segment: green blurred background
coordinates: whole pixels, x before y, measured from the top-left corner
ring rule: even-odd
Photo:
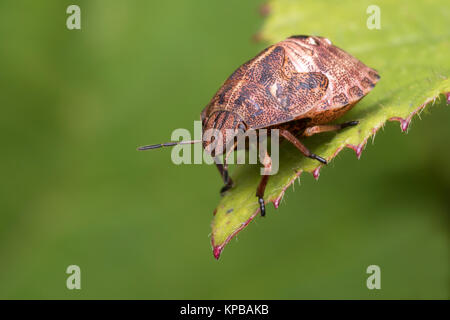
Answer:
[[[264,22],[258,12],[261,1],[105,1],[31,1],[1,0],[0,5],[0,130],[1,147],[0,168],[0,298],[277,299],[334,298],[449,298],[449,237],[450,185],[449,110],[442,101],[414,120],[407,135],[401,133],[398,123],[388,123],[368,145],[359,162],[351,150],[345,150],[322,173],[318,183],[309,175],[302,175],[301,187],[290,188],[277,211],[270,205],[266,219],[258,218],[227,247],[218,262],[212,256],[209,234],[213,210],[219,199],[220,179],[215,167],[206,165],[173,165],[170,159],[170,149],[139,154],[135,149],[138,145],[168,141],[174,128],[186,128],[191,130],[201,111],[227,76],[266,45],[250,40]],[[82,30],[66,30],[66,7],[74,2],[82,9]],[[82,290],[66,289],[66,267],[72,263],[81,267]],[[381,266],[381,290],[369,291],[366,286],[366,267],[372,264]]]

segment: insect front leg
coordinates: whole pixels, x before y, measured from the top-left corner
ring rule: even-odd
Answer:
[[[227,152],[224,160],[224,164],[221,164],[217,157],[215,162],[218,169],[222,177],[224,182],[224,186],[221,188],[220,193],[222,196],[227,191],[233,187],[233,182],[230,176],[229,176],[227,160],[236,147],[237,146],[237,142],[233,144],[232,148],[228,151]]]
[[[266,150],[265,155],[263,161],[262,160],[264,167],[263,175],[259,184],[256,191],[256,196],[258,197],[258,201],[260,206],[260,210],[261,216],[265,216],[265,211],[264,194],[265,190],[270,174],[272,170],[272,161]]]
[[[229,177],[228,166],[225,162],[225,164],[217,163],[216,161],[216,166],[218,169],[222,177],[224,184],[225,185],[221,188],[220,192],[222,195],[233,186],[233,182],[230,176]]]
[[[327,161],[323,158],[313,153],[305,146],[292,134],[287,130],[283,129],[284,130],[280,130],[280,135],[290,142],[298,149],[299,149],[304,156],[317,160],[323,164],[327,164]]]
[[[326,132],[341,130],[341,129],[345,128],[359,124],[359,121],[349,121],[341,124],[329,125],[318,125],[306,128],[303,133],[302,136],[304,136],[308,137],[319,133]]]

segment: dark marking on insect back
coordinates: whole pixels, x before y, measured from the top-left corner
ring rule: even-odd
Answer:
[[[239,95],[234,101],[234,105],[236,108],[242,105],[246,99],[248,95],[248,93],[245,88],[242,88],[242,89]]]
[[[259,79],[258,82],[259,83],[263,85],[266,85],[273,77],[273,73],[272,68],[270,65],[266,64],[262,66],[261,70],[261,74]]]
[[[219,127],[216,129],[220,130],[222,129],[230,114],[230,112],[224,112],[225,114],[222,118],[220,122]]]
[[[380,78],[379,74],[373,71],[369,71],[369,73],[368,73],[371,78],[377,80],[381,79]]]
[[[373,82],[369,79],[366,77],[364,77],[361,82],[362,86],[365,88],[373,88],[375,86]]]
[[[308,76],[304,82],[300,82],[297,86],[296,89],[302,89],[309,90],[317,88],[319,85],[321,80],[320,77],[317,77],[317,74],[313,73],[309,73]]]
[[[260,65],[256,68],[255,72],[259,74],[259,79],[256,81],[260,84],[264,86],[268,86],[272,85],[275,81],[284,59],[284,49],[278,45],[277,47],[261,61]]]
[[[253,116],[257,116],[261,115],[264,111],[260,104],[256,99],[257,95],[254,94],[258,89],[261,90],[261,87],[253,83],[249,83],[242,87],[238,96],[235,100],[234,103],[235,108],[240,108],[238,107],[244,106],[247,111],[249,108],[253,109]]]
[[[216,128],[218,118],[219,118],[224,111],[219,111],[215,117],[211,117],[213,118],[213,122],[212,127],[215,128]]]
[[[221,130],[230,113],[227,111],[220,111],[215,120],[213,128],[220,130]]]
[[[294,72],[289,80],[280,81],[280,86],[277,86],[276,94],[279,105],[283,111],[288,112],[294,111],[296,113],[300,113],[304,110],[308,109],[320,100],[326,92],[328,85],[328,78],[323,74],[319,72],[310,72],[300,73]]]
[[[348,104],[348,100],[345,94],[343,93],[340,94],[335,96],[334,96],[332,100],[334,105],[340,105],[342,106]]]
[[[263,108],[261,108],[261,107],[258,102],[257,102],[251,98],[249,98],[249,101],[252,106],[257,110],[254,114],[256,116],[258,116],[262,114],[263,112]]]
[[[241,66],[232,73],[227,80],[228,81],[237,80],[241,80],[244,74],[248,71],[249,67],[253,62],[259,56],[267,52],[271,47],[267,47],[256,57],[248,61]]]
[[[352,97],[357,98],[359,98],[363,96],[363,92],[362,89],[357,86],[354,86],[348,90],[348,94]]]
[[[320,88],[321,90],[325,91],[328,87],[329,82],[327,77],[320,73],[310,73],[310,78],[309,82],[314,81],[316,87]]]
[[[225,103],[225,98],[227,93],[233,88],[232,85],[227,85],[229,86],[224,87],[223,91],[218,95],[218,103],[221,104],[221,105]]]

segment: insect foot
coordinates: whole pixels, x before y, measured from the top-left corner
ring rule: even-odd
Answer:
[[[263,197],[258,197],[258,199],[260,206],[260,213],[262,217],[265,217],[265,205]]]
[[[349,122],[345,122],[341,124],[341,129],[349,127],[358,125],[359,123],[359,121],[347,121]]]
[[[225,185],[221,188],[220,193],[221,196],[225,196],[224,195],[227,191],[233,187],[233,183],[232,182],[230,183]]]
[[[322,163],[325,164],[327,164],[327,160],[313,153],[309,156],[309,157],[313,159],[317,160]]]

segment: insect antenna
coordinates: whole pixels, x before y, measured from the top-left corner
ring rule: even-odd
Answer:
[[[171,142],[159,144],[150,145],[142,146],[136,149],[140,151],[147,150],[155,149],[165,147],[169,147],[177,145],[186,144],[191,144],[200,143],[203,141],[201,140],[189,140],[187,141]]]

